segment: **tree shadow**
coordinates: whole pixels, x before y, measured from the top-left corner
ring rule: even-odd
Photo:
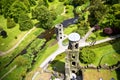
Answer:
[[[120,38],[118,38],[112,41],[110,41],[111,44],[116,53],[116,54],[120,55]],[[115,70],[117,75],[117,80],[120,80],[120,66],[119,68]],[[120,59],[118,59],[118,63],[116,64],[120,65]],[[111,37],[114,38],[114,37],[115,36]]]
[[[107,36],[109,35],[102,33],[104,32],[100,32],[100,36],[106,37]]]
[[[120,68],[118,68],[117,70],[116,68],[117,80],[120,80]]]
[[[58,60],[55,60],[51,62],[51,66],[53,70],[59,73],[63,73],[64,75],[65,71],[65,63]]]

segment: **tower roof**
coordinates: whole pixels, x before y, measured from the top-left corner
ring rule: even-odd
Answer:
[[[70,35],[69,33],[68,39],[71,41],[79,41],[80,39],[80,35],[77,33],[71,33]]]

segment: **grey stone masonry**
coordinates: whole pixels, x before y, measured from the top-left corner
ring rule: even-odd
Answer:
[[[74,79],[76,75],[74,75],[78,72],[79,68],[79,42],[80,38],[79,34],[75,33],[72,33],[68,36],[69,42],[68,48],[66,52],[67,54],[66,55],[65,68],[65,80],[70,80]]]
[[[64,35],[63,30],[63,25],[62,24],[58,24],[56,25],[55,26],[56,30],[57,38],[58,41],[62,39],[63,39]]]

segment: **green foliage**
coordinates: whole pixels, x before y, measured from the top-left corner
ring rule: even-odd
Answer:
[[[38,52],[42,47],[46,40],[44,39],[36,39],[36,40],[32,42],[32,43],[27,50],[27,51],[31,51],[31,53],[34,52]]]
[[[78,33],[82,36],[84,36],[87,32],[89,29],[89,23],[83,21],[79,21],[81,22],[78,24],[78,29],[75,31]]]
[[[28,30],[32,28],[33,28],[33,23],[29,17],[27,17],[29,16],[25,14],[21,14],[19,18],[19,22],[20,28],[19,29],[23,31]]]
[[[36,5],[36,4],[35,0],[29,0],[29,2],[31,6]]]
[[[89,19],[88,17],[90,25],[93,26],[96,24],[98,24],[99,21],[103,19],[101,18],[104,18],[104,15],[107,14],[107,10],[108,10],[106,6],[105,6],[101,0],[91,0],[90,2],[89,13],[90,11]]]
[[[44,6],[38,6],[33,10],[32,14],[33,18],[36,18],[37,20],[39,20],[40,23],[40,25],[42,28],[49,29],[53,26],[53,20],[55,16],[54,17],[52,16],[54,14],[53,12],[52,13],[48,10],[47,7]],[[52,14],[52,15],[51,15]]]
[[[81,52],[80,53],[80,59],[85,63],[91,63],[95,61],[96,55],[93,51],[88,48],[83,48]]]
[[[23,66],[28,65],[28,59],[24,56],[19,56],[15,59],[15,63],[19,66]]]
[[[66,0],[59,0],[59,2],[64,2]]]
[[[55,0],[48,0],[49,2],[53,2]]]
[[[13,19],[12,19],[8,17],[7,20],[7,28],[12,28],[16,26],[16,24]]]

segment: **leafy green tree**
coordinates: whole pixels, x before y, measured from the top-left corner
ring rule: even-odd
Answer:
[[[80,53],[80,60],[81,60],[85,63],[91,63],[95,61],[96,55],[93,51],[88,48],[83,48],[81,52]]]
[[[53,15],[52,17],[51,12],[46,8],[48,7],[42,6],[37,6],[33,11],[32,15],[34,19],[35,17],[38,21],[39,19],[40,25],[41,27],[46,29],[50,29],[53,25]]]
[[[30,5],[32,6],[36,5],[36,1],[34,0],[29,0]]]
[[[30,18],[29,18],[27,14],[21,14],[19,18],[19,20],[20,30],[25,31],[25,30],[29,30],[29,29],[33,28],[33,23]]]
[[[93,26],[96,24],[98,24],[100,20],[103,20],[101,19],[105,17],[103,16],[107,14],[107,10],[108,10],[106,6],[104,5],[102,0],[91,0],[90,2],[90,6],[88,10],[89,10],[90,14],[88,18],[90,25]]]
[[[15,64],[16,62],[17,66],[27,66],[29,64],[29,60],[24,56],[21,55],[19,56],[15,59]]]
[[[8,36],[6,31],[4,30],[2,30],[0,34],[3,38],[6,38]]]
[[[8,17],[7,20],[7,28],[12,28],[16,26],[16,24],[13,19],[12,19]]]

